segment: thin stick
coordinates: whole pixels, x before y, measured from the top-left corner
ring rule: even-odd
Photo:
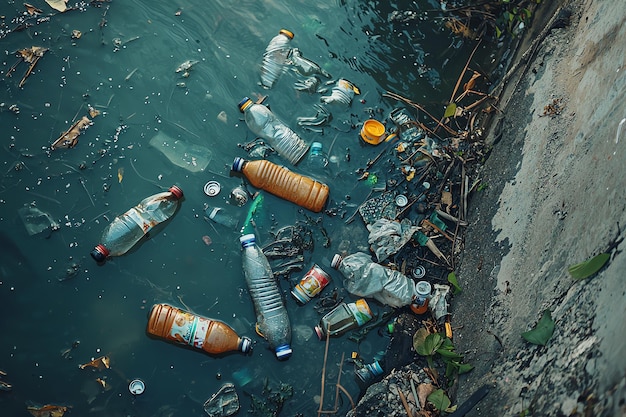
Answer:
[[[81,176],[80,181],[80,182],[82,186],[87,194],[91,202],[92,206],[96,207],[95,206],[95,204],[90,194],[85,185],[84,180]]]
[[[398,388],[397,387],[397,392],[400,398],[407,413],[408,417],[413,417],[413,415],[410,409],[406,399],[404,395],[400,389]]]
[[[320,403],[318,411],[318,417],[323,413],[324,392],[325,382],[325,376],[327,360],[329,344],[330,339],[329,334],[330,323],[327,323],[326,328],[326,339],[324,357],[322,372],[321,380],[321,384]]]
[[[342,356],[339,368],[336,385],[336,391],[335,396],[336,394],[335,401],[335,405],[334,407],[335,413],[338,409],[339,392],[340,382],[345,355],[345,352],[342,352]]]

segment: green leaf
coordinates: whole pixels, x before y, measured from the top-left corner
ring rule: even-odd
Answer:
[[[451,405],[451,401],[447,396],[444,390],[438,389],[433,392],[427,397],[427,401],[433,404],[438,411],[443,411],[447,409]]]
[[[522,333],[522,337],[529,342],[533,344],[545,346],[548,341],[551,337],[554,331],[555,324],[551,316],[550,310],[545,309],[541,318],[533,330]]]
[[[429,354],[425,349],[425,341],[426,337],[430,334],[426,328],[422,327],[415,332],[413,339],[413,346],[415,350],[419,355],[424,356],[428,356]]]
[[[462,288],[459,286],[456,275],[454,272],[450,272],[447,278],[448,282],[452,285],[453,289],[453,294],[458,294],[462,292]]]
[[[457,353],[451,350],[440,348],[436,350],[436,353],[439,353],[444,359],[453,360],[462,360],[463,357]]]
[[[606,253],[602,253],[597,255],[592,258],[585,261],[568,267],[568,271],[572,278],[576,280],[581,280],[589,277],[593,275],[601,269],[610,258],[610,254]]]
[[[461,362],[458,366],[458,373],[461,374],[467,373],[474,369],[474,366],[470,364],[462,363]]]
[[[454,103],[450,103],[446,108],[444,115],[444,118],[448,118],[454,116],[456,112],[457,105]]]
[[[430,352],[426,355],[429,356],[434,355],[439,348],[440,348],[443,341],[441,335],[437,333],[432,333],[434,334],[429,334],[426,338],[424,342],[424,348],[426,352]]]
[[[496,32],[496,39],[499,39],[501,37],[502,33],[501,29],[498,29],[500,28],[496,26],[495,28]]]

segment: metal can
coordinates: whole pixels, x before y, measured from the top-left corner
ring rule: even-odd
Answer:
[[[324,287],[330,282],[330,276],[315,263],[311,268],[291,292],[292,296],[301,304],[305,304],[318,294],[319,294]]]
[[[249,194],[247,190],[242,186],[237,186],[231,191],[230,196],[231,200],[238,206],[240,207],[244,205],[248,202],[249,196]]]
[[[417,295],[410,308],[414,313],[419,314],[424,314],[428,310],[429,298],[432,288],[431,284],[426,281],[418,281],[415,286]]]

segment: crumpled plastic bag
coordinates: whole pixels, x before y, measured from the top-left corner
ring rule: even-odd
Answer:
[[[343,259],[339,267],[340,272],[344,275],[343,286],[349,293],[361,297],[371,297],[383,304],[396,308],[408,305],[412,302],[416,295],[415,285],[414,282],[399,271],[388,268],[371,261],[371,256],[361,252],[358,252]]]
[[[450,286],[438,284],[433,284],[434,292],[429,302],[429,308],[432,312],[437,320],[449,314],[448,311],[448,306],[447,297],[450,290]]]
[[[366,226],[370,232],[368,239],[371,248],[374,252],[378,262],[382,262],[391,255],[396,253],[411,239],[413,235],[420,227],[414,226],[410,220],[405,218],[400,222],[382,218],[371,225]]]

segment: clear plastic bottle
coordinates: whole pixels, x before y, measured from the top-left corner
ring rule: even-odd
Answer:
[[[372,261],[372,257],[362,252],[357,252],[344,258],[336,253],[330,265],[341,272],[344,277],[343,284],[347,291],[357,296],[364,297],[371,297],[384,304],[393,307],[409,306],[417,295],[414,282],[399,271],[390,269]]]
[[[311,178],[291,171],[283,167],[266,160],[247,161],[237,156],[233,163],[232,170],[236,172],[242,172],[252,185],[267,191],[273,194],[314,212],[320,212],[323,208],[328,198],[329,193],[329,189],[327,185]]]
[[[312,142],[310,149],[310,159],[309,157],[310,164],[313,169],[317,169],[322,170],[327,167],[329,162],[327,156],[323,150],[323,145],[319,142]]]
[[[329,312],[321,318],[319,323],[314,329],[319,339],[324,341],[328,336],[337,337],[342,335],[351,330],[359,327],[371,320],[373,316],[371,311],[365,299],[360,299],[353,303],[342,303]]]
[[[119,256],[124,254],[143,238],[152,228],[172,217],[179,205],[179,201],[183,196],[183,191],[178,187],[174,185],[166,192],[162,192],[146,198],[137,205],[121,215],[116,217],[104,230],[99,244],[91,251],[92,258],[98,262],[105,262],[107,257]]]
[[[298,135],[265,106],[261,104],[253,103],[248,97],[244,97],[238,105],[239,109],[244,115],[245,121],[249,129],[258,136],[267,140],[269,144],[279,155],[287,160],[294,165],[297,165],[307,152],[310,146]]]
[[[237,219],[227,213],[223,208],[219,207],[208,207],[205,211],[205,213],[209,219],[216,223],[220,224],[234,230],[238,227],[239,223]]]
[[[271,89],[282,73],[284,69],[287,58],[290,52],[290,42],[295,37],[293,33],[285,29],[281,29],[278,34],[270,40],[263,55],[263,59],[261,67],[261,85],[267,89]]]
[[[221,321],[200,316],[191,313],[166,304],[155,304],[150,313],[147,328],[147,332],[152,335],[177,344],[187,345],[215,355],[233,351],[239,351],[245,354],[250,353],[252,348],[251,338],[241,337],[228,325]]]
[[[304,57],[298,48],[292,48],[289,54],[288,63],[295,68],[297,72],[304,76],[322,75],[323,77],[330,78],[331,76],[330,74],[321,68],[318,64],[311,60]]]
[[[256,243],[255,234],[248,234],[240,237],[240,241],[243,249],[242,257],[243,269],[247,285],[253,302],[257,320],[257,330],[268,342],[270,347],[275,353],[277,359],[282,360],[288,359],[292,355],[291,342],[291,329],[289,317],[276,281],[273,275],[269,261]]]
[[[165,155],[170,162],[191,172],[201,172],[205,170],[212,158],[212,154],[211,150],[203,146],[198,145],[179,139],[174,139],[162,132],[158,132],[150,141],[149,144]]]
[[[355,94],[360,94],[359,89],[355,86],[349,81],[344,79],[339,79],[333,87],[329,96],[325,96],[321,97],[322,103],[329,104],[336,104],[344,106],[350,106]]]

